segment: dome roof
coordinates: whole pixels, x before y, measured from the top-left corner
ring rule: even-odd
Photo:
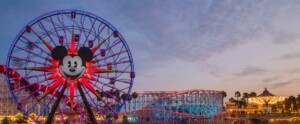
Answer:
[[[275,96],[275,95],[269,92],[265,86],[265,91],[264,89],[263,93],[262,93],[258,96]]]

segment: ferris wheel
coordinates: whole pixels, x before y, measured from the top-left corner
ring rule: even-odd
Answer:
[[[63,122],[70,115],[76,116],[77,121],[81,123],[105,123],[116,115],[120,111],[131,91],[135,75],[133,61],[129,47],[119,32],[109,23],[103,19],[91,13],[78,10],[58,10],[40,16],[25,25],[17,35],[14,40],[7,56],[6,70],[7,82],[12,96],[19,109],[37,123],[51,123],[55,121]],[[17,97],[21,92],[24,97]]]

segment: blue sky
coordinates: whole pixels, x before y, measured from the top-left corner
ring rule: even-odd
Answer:
[[[206,89],[221,90],[225,90],[230,97],[236,91],[246,92],[255,91],[260,94],[266,86],[274,94],[286,96],[299,94],[300,78],[300,15],[300,1],[258,0],[225,0],[221,1],[205,0],[143,0],[129,0],[125,1],[115,0],[106,1],[98,0],[85,0],[63,1],[59,0],[45,1],[35,1],[31,0],[21,1],[2,0],[0,3],[0,35],[1,39],[0,52],[0,63],[5,63],[7,51],[14,38],[21,28],[34,18],[47,12],[59,9],[78,9],[91,12],[105,19],[115,26],[124,37],[129,45],[133,55],[137,75],[133,89],[135,91]]]

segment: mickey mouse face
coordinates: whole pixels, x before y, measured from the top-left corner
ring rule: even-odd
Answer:
[[[72,56],[68,55],[66,56],[62,59],[62,63],[59,67],[59,70],[62,76],[63,76],[67,79],[73,81],[78,79],[85,73],[86,67],[81,65],[83,65],[83,60],[78,56]]]
[[[93,56],[93,53],[89,48],[85,47],[81,47],[78,52],[78,55],[70,54],[72,55],[67,55],[67,51],[65,47],[63,46],[57,46],[52,50],[51,54],[52,58],[56,60],[60,60],[59,69],[60,74],[66,79],[70,81],[75,81],[82,77],[85,72],[86,68],[85,65],[85,61],[89,61],[92,60]]]

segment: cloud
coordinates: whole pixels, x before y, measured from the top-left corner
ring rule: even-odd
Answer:
[[[284,32],[284,34],[290,34],[289,30],[281,31],[279,27],[273,28],[280,23],[285,23],[286,27],[286,20],[278,21],[273,20],[279,18],[288,17],[294,13],[299,13],[299,11],[290,11],[295,10],[293,5],[298,5],[293,3],[283,3],[271,1],[246,1],[242,2],[230,1],[176,1],[170,0],[162,1],[158,0],[149,2],[145,1],[142,2],[132,1],[123,2],[114,0],[110,2],[95,1],[81,2],[75,2],[71,4],[67,2],[63,2],[59,4],[53,4],[57,2],[32,2],[30,10],[24,3],[17,2],[14,7],[2,5],[2,12],[0,15],[10,15],[9,20],[4,18],[0,26],[6,31],[12,31],[9,29],[15,29],[19,31],[20,27],[14,28],[5,24],[16,20],[21,25],[25,24],[31,19],[45,12],[54,10],[60,8],[77,8],[92,12],[104,18],[113,24],[122,34],[126,39],[136,60],[143,60],[142,64],[138,65],[137,69],[152,67],[156,67],[157,63],[171,63],[173,58],[187,61],[200,62],[223,53],[224,52],[266,34],[271,34],[276,37],[280,32]],[[21,16],[26,19],[25,23],[19,20],[23,20],[17,16]],[[279,38],[278,36],[277,41],[286,41]],[[48,5],[44,9],[41,5]],[[14,14],[7,13],[13,10]],[[286,38],[291,36],[285,35]],[[18,10],[12,8],[20,8]],[[287,26],[292,28],[292,25]],[[285,13],[292,13],[288,15]]]
[[[252,67],[248,67],[244,69],[240,72],[235,74],[235,76],[243,76],[256,75],[261,74],[267,71],[268,70],[262,69],[264,68]]]
[[[279,57],[279,59],[286,60],[296,59],[300,57],[300,51],[296,51],[298,52],[294,52],[286,54],[285,54]]]
[[[282,3],[271,1],[250,1],[246,2],[226,1],[196,1],[183,3],[166,1],[156,1],[137,11],[136,4],[143,6],[145,5],[140,3],[135,3],[132,5],[128,5],[128,15],[132,20],[122,20],[124,25],[121,27],[124,32],[130,35],[127,40],[130,44],[134,55],[139,59],[143,56],[144,62],[149,62],[149,65],[155,65],[159,62],[172,63],[172,59],[180,59],[186,61],[197,62],[201,63],[207,60],[248,42],[259,42],[255,39],[265,37],[271,37],[272,42],[279,42],[283,43],[288,42],[294,42],[297,37],[296,30],[289,30],[294,24],[289,24],[287,20],[278,21],[273,19],[279,19],[293,15],[299,12],[291,5],[294,3]],[[276,26],[280,24],[288,25],[289,28],[283,28]],[[286,15],[283,13],[291,13],[293,14]],[[124,26],[129,27],[125,29]]]
[[[281,78],[280,76],[273,76],[275,77],[267,78],[266,78],[261,81],[267,83],[275,81]]]
[[[300,73],[300,68],[296,68],[294,69],[293,69],[286,71],[290,74],[295,74]]]
[[[285,86],[290,85],[294,83],[299,83],[300,79],[291,79],[293,80],[289,80],[284,82],[280,82],[272,84],[271,84],[270,88],[272,89],[281,88]]]

